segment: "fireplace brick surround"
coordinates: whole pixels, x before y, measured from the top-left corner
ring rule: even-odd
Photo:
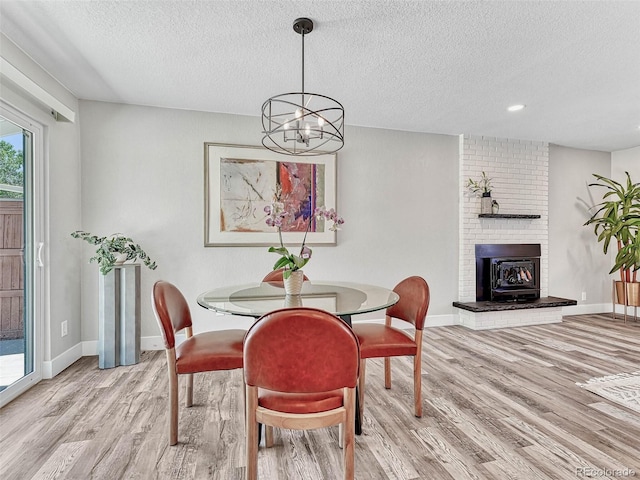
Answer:
[[[460,135],[459,162],[459,282],[458,303],[476,302],[475,244],[540,244],[541,253],[540,298],[548,297],[548,170],[549,148],[548,143],[531,141],[467,135]],[[560,322],[562,318],[562,306],[552,306],[542,305],[546,308],[533,308],[475,312],[467,309],[459,309],[459,323],[472,329],[481,329],[552,323]],[[525,217],[530,216],[535,218],[480,218],[480,199],[468,193],[463,184],[470,178],[477,180],[484,171],[492,180],[492,198],[499,202],[501,214],[517,214]]]

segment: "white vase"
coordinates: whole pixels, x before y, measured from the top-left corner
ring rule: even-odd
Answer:
[[[492,212],[492,199],[490,193],[490,192],[486,193],[483,193],[483,194],[481,198],[481,214],[491,214]]]
[[[288,278],[283,278],[285,293],[287,295],[300,295],[302,289],[304,278],[304,274],[302,270],[297,270],[292,272]]]
[[[299,307],[303,306],[302,299],[301,295],[286,295],[285,298],[284,303],[284,307],[288,308]]]
[[[120,265],[124,264],[127,259],[127,254],[125,253],[121,253],[117,252],[113,254],[115,258],[115,260],[114,264],[116,265]]]

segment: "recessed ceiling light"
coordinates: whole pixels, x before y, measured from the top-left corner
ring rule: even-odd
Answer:
[[[506,109],[510,112],[514,112],[519,111],[525,108],[525,105],[521,104],[517,104],[515,105],[510,106]]]

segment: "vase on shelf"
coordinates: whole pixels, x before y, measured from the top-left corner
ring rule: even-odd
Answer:
[[[492,214],[494,214],[494,215],[499,213],[499,203],[495,200],[493,200],[492,203]]]
[[[304,274],[302,270],[296,270],[291,272],[289,278],[283,278],[284,287],[286,295],[300,295],[302,288],[304,280]]]
[[[492,205],[491,192],[484,192],[483,194],[482,192],[481,203],[481,214],[491,214],[492,212]]]

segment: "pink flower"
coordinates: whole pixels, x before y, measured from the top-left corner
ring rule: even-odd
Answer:
[[[270,247],[269,252],[278,253],[281,257],[275,264],[273,269],[285,268],[285,270],[292,271],[300,270],[310,260],[313,251],[305,244],[307,235],[310,229],[313,218],[324,220],[331,221],[332,225],[327,229],[330,231],[338,231],[338,225],[344,224],[344,219],[338,215],[334,208],[328,210],[323,206],[315,208],[313,217],[307,219],[299,218],[299,222],[306,222],[306,232],[298,255],[292,254],[284,245],[282,237],[282,231],[283,221],[290,213],[285,210],[285,204],[281,202],[277,191],[275,201],[270,205],[264,206],[264,211],[267,215],[266,224],[271,227],[277,227],[280,242],[280,247]]]

